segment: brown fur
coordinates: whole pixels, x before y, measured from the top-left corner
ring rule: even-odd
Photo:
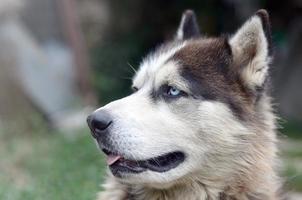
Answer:
[[[182,67],[181,72],[184,77],[190,82],[193,94],[202,98],[209,100],[218,100],[228,104],[233,111],[235,115],[242,119],[250,117],[252,107],[255,100],[255,94],[249,89],[244,86],[238,74],[234,69],[236,64],[233,62],[231,48],[228,43],[226,38],[214,38],[194,40],[190,41],[188,45],[187,45],[174,55],[172,59],[179,61]]]

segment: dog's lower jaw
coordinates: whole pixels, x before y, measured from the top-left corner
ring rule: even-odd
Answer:
[[[269,185],[272,186],[271,183],[265,183],[265,180],[257,185],[255,185],[255,188],[247,188],[241,187],[232,183],[222,189],[217,184],[212,186],[206,185],[202,183],[197,181],[193,181],[188,184],[180,184],[167,189],[158,189],[140,185],[131,185],[125,184],[120,182],[111,175],[108,176],[103,186],[103,191],[98,194],[97,200],[171,200],[185,200],[183,199],[192,200],[265,200],[281,200],[281,199],[278,193],[278,186],[270,188],[264,187]]]

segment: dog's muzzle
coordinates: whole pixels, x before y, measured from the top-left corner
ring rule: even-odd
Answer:
[[[111,144],[110,140],[110,136],[112,129],[113,124],[113,120],[109,113],[105,111],[98,111],[88,116],[87,121],[89,127],[91,131],[92,136],[97,140],[99,146],[104,153],[107,157],[107,164],[114,176],[122,177],[122,174],[136,173],[140,173],[144,171],[148,170],[156,172],[165,172],[170,170],[176,167],[180,164],[185,160],[185,154],[180,151],[174,151],[143,160],[134,160],[125,155],[121,152],[117,152],[115,147]]]

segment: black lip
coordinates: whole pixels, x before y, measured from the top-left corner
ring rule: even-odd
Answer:
[[[148,159],[147,161],[144,161],[144,166],[149,169],[153,171],[160,172],[165,172],[177,167],[180,164],[185,160],[185,154],[179,151],[178,152],[174,152],[166,154],[162,156],[157,157],[152,159]]]
[[[134,165],[134,161],[124,160],[120,161],[120,160],[118,161],[112,165],[109,166],[110,169],[113,175],[118,177],[122,177],[122,174],[130,173],[134,173],[135,174],[143,172],[147,170],[147,169],[142,166],[137,162]]]
[[[184,153],[179,151],[175,151],[175,152],[168,153],[160,156],[145,160],[134,161],[132,160],[124,159],[124,158],[118,161],[109,167],[113,175],[114,175],[121,178],[122,174],[129,173],[140,173],[145,171],[148,170],[162,173],[170,170],[177,167],[180,164],[185,160],[185,155]],[[108,154],[108,151],[105,151],[106,154]]]

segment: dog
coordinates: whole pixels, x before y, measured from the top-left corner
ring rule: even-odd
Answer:
[[[193,10],[187,10],[183,14],[178,30],[173,40],[162,45],[144,59],[133,79],[133,93],[126,97],[112,102],[94,111],[87,119],[91,132],[99,147],[107,156],[108,175],[103,187],[103,191],[99,193],[98,200],[275,200],[281,199],[279,192],[281,181],[277,173],[278,160],[277,151],[276,117],[269,92],[269,71],[273,53],[269,16],[266,10],[259,10],[244,23],[233,35],[217,37],[205,37],[201,33]]]

